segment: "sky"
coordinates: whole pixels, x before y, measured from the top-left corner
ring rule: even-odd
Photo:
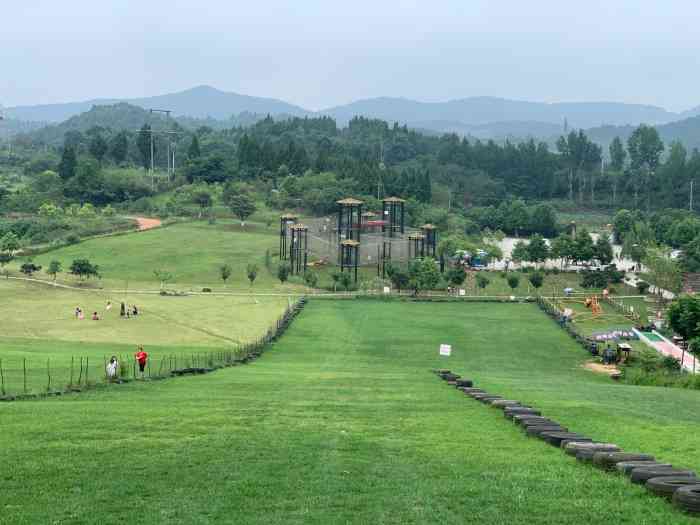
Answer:
[[[277,98],[314,110],[377,96],[394,96],[426,101],[437,101],[476,96],[491,96],[534,101],[612,101],[653,104],[677,111],[700,105],[700,32],[696,28],[700,15],[698,0],[593,0],[571,2],[543,0],[433,0],[429,1],[361,0],[342,2],[331,0],[250,1],[230,0],[35,0],[5,1],[0,14],[0,104],[6,107],[105,98],[143,97],[178,91],[204,84],[236,93]]]

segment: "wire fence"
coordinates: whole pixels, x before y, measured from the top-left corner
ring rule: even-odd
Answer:
[[[122,354],[106,355],[100,358],[92,356],[75,356],[40,360],[29,358],[17,360],[0,359],[0,400],[8,401],[34,397],[83,391],[100,385],[126,383],[137,379],[154,380],[184,375],[208,373],[221,368],[244,364],[262,355],[266,347],[281,336],[306,303],[306,298],[301,298],[298,302],[289,305],[282,316],[260,337],[254,341],[238,345],[231,349],[205,352],[156,355],[150,354],[142,371],[134,356]],[[117,358],[117,367],[111,375],[108,371],[108,365],[112,356]]]

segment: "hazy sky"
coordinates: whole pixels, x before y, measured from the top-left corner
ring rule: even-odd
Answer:
[[[5,106],[70,101],[107,97],[138,97],[176,91],[202,84],[250,95],[276,97],[313,110],[372,96],[400,96],[429,101],[484,95],[543,101],[606,100],[658,104],[674,111],[700,105],[700,2],[696,0],[595,0],[579,1],[521,0],[339,1],[330,0],[252,1],[222,0],[5,0],[0,11],[0,103]]]

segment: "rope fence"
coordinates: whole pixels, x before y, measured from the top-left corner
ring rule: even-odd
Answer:
[[[77,392],[103,385],[126,383],[136,380],[156,380],[185,375],[208,373],[218,369],[245,364],[261,356],[268,345],[278,339],[306,304],[306,299],[302,298],[288,306],[284,313],[262,336],[251,342],[237,345],[232,349],[204,352],[157,355],[149,354],[143,373],[133,355],[115,354],[99,358],[92,356],[74,356],[41,360],[26,358],[9,360],[0,358],[0,402]],[[112,355],[117,358],[118,365],[114,374],[110,378],[107,366]]]

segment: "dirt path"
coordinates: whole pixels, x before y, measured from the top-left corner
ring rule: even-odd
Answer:
[[[606,374],[612,376],[620,373],[620,371],[617,367],[610,365],[604,365],[599,363],[593,362],[587,362],[582,366],[586,369],[598,373]]]
[[[136,220],[138,226],[138,230],[142,231],[147,230],[161,226],[162,223],[160,219],[152,218],[138,217],[133,218]]]

